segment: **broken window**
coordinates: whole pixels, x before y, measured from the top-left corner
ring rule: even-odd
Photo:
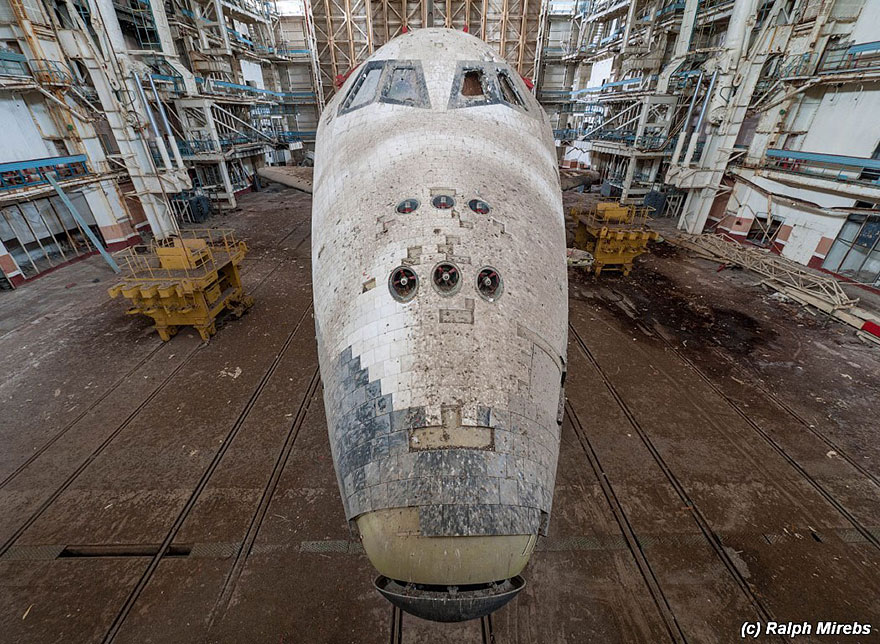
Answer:
[[[447,109],[454,109],[487,105],[500,105],[527,110],[521,85],[516,79],[507,64],[502,62],[463,61],[458,64]]]
[[[858,214],[849,216],[821,266],[826,270],[843,275],[855,281],[874,286],[880,285],[880,216],[869,216]]]
[[[340,114],[362,107],[374,101],[383,71],[384,61],[374,61],[366,65],[355,81],[340,108]]]
[[[416,61],[405,63],[391,63],[391,68],[387,76],[381,98],[382,102],[405,105],[416,107],[431,107],[420,63]]]
[[[508,73],[504,71],[499,71],[498,76],[499,84],[503,100],[510,105],[520,107],[524,107],[524,104],[518,92],[514,86],[513,82]]]
[[[462,84],[461,93],[463,96],[470,97],[484,97],[485,93],[483,85],[483,79],[484,75],[482,70],[469,70],[465,72]]]
[[[777,235],[782,224],[782,220],[771,217],[769,218],[758,215],[753,220],[747,235],[747,240],[757,245],[768,246],[774,242]]]
[[[452,109],[494,104],[499,102],[495,76],[495,65],[491,63],[479,62],[463,62],[458,63],[458,68],[454,79],[448,109]]]

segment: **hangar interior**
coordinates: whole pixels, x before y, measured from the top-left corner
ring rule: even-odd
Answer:
[[[880,2],[865,0],[0,0],[0,284],[0,624],[1,640],[13,642],[637,642],[732,642],[757,623],[766,642],[798,635],[809,641],[873,641],[880,629],[880,122]],[[312,213],[318,127],[349,89],[368,83],[369,61],[388,42],[429,28],[447,28],[479,38],[518,79],[498,71],[497,102],[525,111],[527,91],[542,107],[561,186],[568,251],[567,352],[552,514],[526,548],[534,550],[517,597],[487,618],[443,625],[394,611],[372,586],[375,572],[343,507],[330,444],[316,325]],[[363,293],[387,288],[404,305],[416,280],[457,280],[454,270],[419,276],[419,249],[395,273],[356,284]],[[464,309],[442,308],[438,323],[471,324],[485,301],[505,302],[501,279],[486,265]],[[397,151],[425,144],[418,130],[388,147],[366,119],[359,126],[378,166]],[[525,132],[509,167],[535,166],[535,180],[504,188],[518,195],[543,184]],[[445,408],[418,436],[436,447],[464,411]],[[420,208],[414,190],[435,190],[428,175],[422,185],[386,195],[400,218]],[[471,449],[496,448],[501,426],[474,420],[484,432]],[[495,202],[473,198],[454,210],[486,216]],[[528,235],[514,236],[525,258],[546,251]],[[456,271],[458,237],[446,236],[441,249]],[[466,154],[493,164],[492,145],[473,145]],[[462,69],[461,95],[486,91],[487,85],[466,88],[472,68]],[[431,191],[436,213],[455,206]],[[500,267],[508,297],[517,286]],[[333,177],[341,194],[353,177]]]

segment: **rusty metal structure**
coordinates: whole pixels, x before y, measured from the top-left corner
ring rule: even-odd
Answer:
[[[574,244],[576,248],[590,253],[594,260],[590,268],[598,276],[603,270],[621,270],[625,276],[632,270],[634,259],[648,250],[648,242],[658,239],[658,234],[647,227],[647,222],[652,208],[626,205],[615,202],[599,202],[587,211],[576,208],[570,210],[569,215],[575,223],[575,231]]]
[[[244,293],[240,277],[240,265],[247,252],[246,242],[236,240],[231,230],[186,230],[179,236],[147,246],[132,247],[121,252],[117,258],[126,272],[121,282],[107,290],[112,299],[121,295],[131,302],[128,314],[144,314],[154,319],[156,329],[163,341],[167,341],[176,334],[181,326],[194,326],[206,343],[216,332],[216,320],[226,309],[239,318],[253,303],[253,299]]]

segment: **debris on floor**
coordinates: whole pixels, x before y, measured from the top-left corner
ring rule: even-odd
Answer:
[[[696,235],[681,232],[664,237],[666,241],[707,259],[721,261],[726,265],[734,266],[754,272],[765,278],[761,283],[774,289],[782,296],[815,308],[857,329],[860,337],[880,344],[880,316],[859,305],[859,299],[850,297],[843,289],[839,281],[830,275],[821,273],[763,249],[738,243],[722,234],[708,233]]]

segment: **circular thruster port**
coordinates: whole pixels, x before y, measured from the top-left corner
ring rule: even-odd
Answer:
[[[436,195],[432,200],[433,206],[439,209],[449,209],[454,208],[455,202],[452,196],[446,195]]]
[[[418,286],[418,279],[415,273],[412,269],[405,267],[399,267],[393,270],[389,278],[389,289],[393,297],[400,302],[408,302],[415,296]]]
[[[501,277],[495,269],[487,266],[481,269],[478,274],[476,285],[478,291],[483,298],[491,302],[496,300],[501,295],[503,288]]]
[[[434,268],[433,275],[433,282],[436,289],[441,295],[451,295],[458,291],[460,284],[460,273],[458,269],[454,264],[448,263],[440,263]]]
[[[413,198],[402,200],[397,206],[396,209],[398,213],[404,214],[408,214],[413,212],[418,209],[420,204],[418,200]]]
[[[471,199],[468,204],[471,210],[476,213],[483,215],[488,214],[490,210],[490,206],[485,202],[481,200],[477,199]]]

